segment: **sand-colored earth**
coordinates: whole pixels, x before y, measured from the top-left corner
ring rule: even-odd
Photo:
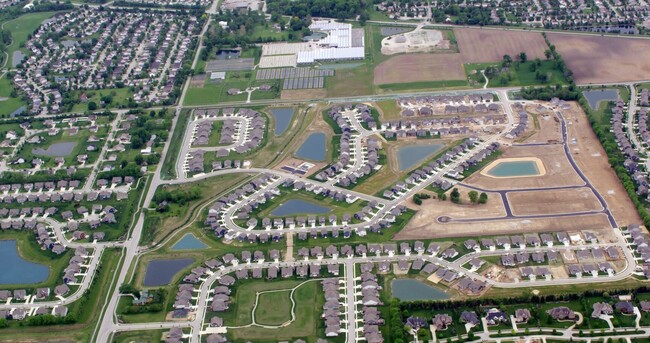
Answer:
[[[631,224],[638,224],[642,222],[634,206],[609,163],[605,152],[594,133],[582,109],[575,103],[571,103],[571,110],[562,112],[567,123],[569,143],[575,138],[577,144],[570,144],[571,152],[577,164],[606,202],[619,227]]]
[[[501,158],[492,162],[485,167],[480,171],[481,175],[493,178],[503,179],[507,179],[527,177],[540,177],[546,175],[546,170],[543,163],[539,158],[533,157],[521,157],[517,158]],[[538,173],[537,175],[528,175],[506,176],[496,176],[489,174],[492,170],[502,163],[507,163],[509,162],[534,162],[536,166]]]
[[[573,230],[579,230],[587,228],[602,228],[609,227],[609,223],[605,214],[595,214],[591,215],[587,215],[564,217],[549,217],[534,219],[519,219],[497,220],[474,222],[453,222],[445,224],[440,224],[435,221],[435,217],[429,218],[429,222],[416,227],[412,220],[407,226],[395,236],[396,240],[430,239],[435,238],[470,237],[504,234],[517,234],[533,232],[551,232]]]
[[[437,30],[422,29],[417,29],[410,32],[393,35],[382,39],[381,44],[381,53],[385,55],[392,55],[402,53],[407,53],[430,52],[437,50],[448,50],[450,47],[450,41],[444,39],[441,31]]]
[[[317,99],[321,99],[326,97],[326,89],[301,89],[299,90],[282,90],[280,97],[283,100],[302,100]]]
[[[506,148],[501,158],[526,158],[535,157],[541,160],[546,170],[546,174],[542,176],[515,178],[495,178],[476,173],[469,177],[463,182],[471,185],[490,190],[505,190],[535,188],[569,186],[582,186],[584,183],[571,167],[571,166],[563,151],[562,145],[558,144],[538,146],[514,146]]]
[[[572,35],[553,33],[549,33],[548,38],[556,47],[558,51],[574,74],[575,81],[579,84],[650,80],[650,40],[630,37],[608,37],[592,35]]]
[[[553,214],[571,213],[602,210],[602,207],[592,190],[586,187],[560,190],[552,190],[521,192],[511,192],[507,194],[507,198],[510,204],[513,215],[526,215]]]
[[[500,194],[496,193],[488,192],[488,203],[480,205],[474,205],[470,204],[468,195],[469,189],[465,187],[459,186],[458,189],[464,204],[457,205],[448,200],[446,201],[441,201],[437,199],[425,200],[421,206],[412,205],[412,208],[418,211],[408,224],[409,227],[420,227],[428,225],[438,217],[442,215],[446,215],[456,219],[469,219],[478,217],[491,218],[506,217],[506,212]]]
[[[406,54],[393,57],[383,62],[376,67],[374,71],[374,85],[399,83],[432,81],[455,80],[464,80],[466,77],[461,63],[459,63],[461,56],[457,53],[439,53],[435,54]]]
[[[454,30],[460,53],[462,54],[464,63],[477,63],[501,61],[504,55],[508,54],[513,57],[522,52],[526,52],[527,56],[531,60],[535,58],[545,58],[544,51],[548,48],[540,32],[529,32],[502,30],[486,30],[471,28],[455,28]]]

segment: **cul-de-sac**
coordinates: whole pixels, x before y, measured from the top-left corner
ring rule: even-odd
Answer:
[[[435,342],[554,343],[650,343],[650,3],[646,0],[483,0],[0,0],[0,342],[103,343],[431,343]]]

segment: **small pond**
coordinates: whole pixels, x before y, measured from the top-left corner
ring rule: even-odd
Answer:
[[[398,166],[400,171],[407,170],[417,165],[430,157],[442,149],[444,145],[440,144],[428,144],[424,145],[415,145],[405,146],[398,148],[397,152],[398,162]]]
[[[535,161],[505,161],[499,163],[488,171],[487,174],[491,176],[498,177],[530,176],[539,175],[540,172]]]
[[[290,199],[272,211],[271,214],[273,216],[291,216],[301,214],[314,214],[312,215],[329,213],[332,209],[314,203],[298,199]]]
[[[52,157],[64,157],[70,155],[77,143],[75,142],[61,142],[59,143],[55,143],[51,145],[46,149],[40,148],[35,148],[31,150],[34,155],[42,155]]]
[[[417,280],[411,279],[394,279],[391,284],[391,288],[392,296],[398,298],[403,301],[432,300],[443,300],[451,298],[448,294],[437,288],[425,284]]]
[[[311,133],[305,141],[300,147],[296,153],[296,157],[316,161],[325,161],[326,157],[326,137],[324,133],[320,132],[314,132],[316,133]]]
[[[148,263],[145,274],[143,285],[146,287],[151,287],[167,285],[171,282],[174,275],[191,264],[192,264],[194,260],[190,258],[185,258],[183,259],[167,259],[153,260]]]
[[[192,234],[186,234],[177,242],[171,247],[171,250],[193,250],[204,249],[208,246]]]
[[[600,102],[605,101],[614,101],[618,100],[618,91],[611,89],[607,89],[603,90],[596,90],[584,91],[583,94],[587,100],[591,108],[595,110],[599,108]]]
[[[46,281],[49,276],[49,266],[31,262],[24,259],[18,254],[17,244],[16,240],[4,240],[0,242],[0,259],[3,263],[2,271],[0,274],[0,284],[34,284]]]
[[[294,114],[294,108],[271,108],[271,113],[274,118],[275,122],[275,128],[274,132],[276,136],[280,136],[287,130],[292,119]]]

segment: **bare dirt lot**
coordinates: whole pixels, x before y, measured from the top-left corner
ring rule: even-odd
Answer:
[[[518,218],[498,219],[503,203],[495,194],[491,193],[488,203],[494,213],[490,215],[480,211],[480,206],[469,208],[465,205],[457,205],[447,202],[432,201],[430,206],[423,206],[410,223],[397,235],[395,239],[418,239],[507,234],[526,232],[597,230],[607,233],[612,230],[606,214],[590,214],[536,218]],[[576,164],[593,186],[603,198],[619,226],[641,222],[635,209],[609,164],[605,153],[591,129],[584,113],[575,103],[571,103],[571,109],[561,111],[567,123],[569,147]],[[561,144],[549,144],[538,146],[512,146],[507,148],[501,157],[529,157],[534,156],[542,160],[547,171],[545,176],[497,179],[475,173],[462,183],[490,190],[524,190],[534,188],[569,186],[584,186],[584,182],[570,165]],[[602,209],[593,192],[585,186],[568,190],[545,190],[514,192],[508,192],[509,202],[514,215],[525,215],[556,214],[574,212],[598,211]],[[538,126],[545,132],[540,133],[539,137],[555,137],[560,127],[552,120]],[[453,220],[448,223],[440,223],[435,219],[441,216],[449,216]],[[461,221],[468,219],[487,219],[474,221]],[[571,143],[575,137],[576,143]]]
[[[296,100],[313,99],[326,98],[326,89],[303,89],[301,90],[282,90],[280,96],[282,100]]]
[[[459,185],[458,189],[461,194],[461,199],[464,199],[464,204],[457,205],[449,201],[440,201],[436,199],[425,200],[421,206],[418,206],[409,201],[409,207],[418,211],[409,224],[409,226],[419,227],[429,224],[436,218],[441,215],[446,215],[456,219],[465,219],[481,217],[484,218],[493,218],[504,217],[506,213],[501,197],[498,193],[487,193],[489,201],[483,205],[473,205],[469,203],[467,193],[470,190]]]
[[[419,226],[414,225],[414,221],[412,221],[401,231],[395,237],[396,240],[403,240],[460,237],[472,237],[489,235],[525,233],[532,232],[551,232],[558,231],[579,230],[587,228],[602,228],[610,226],[605,214],[590,215],[532,219],[523,219],[495,220],[476,222],[454,222],[446,224],[440,224],[436,223],[433,216],[429,218],[429,224],[425,223]]]
[[[535,188],[547,187],[570,186],[582,186],[584,183],[571,167],[569,162],[564,154],[562,145],[558,144],[553,145],[539,146],[514,146],[506,148],[501,158],[510,158],[537,157],[542,161],[546,170],[546,175],[542,176],[521,177],[515,178],[495,178],[475,173],[464,181],[464,183],[491,190],[505,190]]]
[[[437,50],[448,50],[450,47],[450,41],[443,39],[442,31],[436,30],[417,29],[410,32],[395,35],[384,38],[382,41],[381,53],[385,55],[391,55],[401,53],[430,52]]]
[[[527,56],[531,60],[538,57],[543,59],[547,46],[541,34],[537,32],[525,32],[502,30],[486,30],[463,28],[456,28],[454,30],[460,52],[463,57],[464,63],[476,63],[500,61],[506,53],[513,57],[522,52],[526,52]]]
[[[527,132],[521,141],[523,143],[542,143],[557,142],[561,141],[560,125],[555,114],[551,111],[543,107],[541,108],[535,105],[526,106],[526,111],[530,114],[529,119],[532,124],[534,125],[530,126],[531,134]]]
[[[575,188],[563,190],[554,190],[523,192],[513,192],[506,194],[514,215],[523,215],[554,214],[583,212],[593,210],[595,211],[602,210],[602,207],[593,193],[590,188],[585,187],[581,188]]]
[[[559,34],[549,33],[548,38],[556,46],[558,51],[574,74],[575,81],[580,84],[593,83],[603,83],[629,81],[644,80],[650,79],[650,40],[631,38]]]
[[[635,208],[613,170],[610,166],[605,152],[591,128],[584,113],[576,103],[571,103],[571,110],[563,111],[564,117],[567,122],[568,134],[568,140],[576,139],[576,144],[570,144],[571,152],[577,164],[591,183],[603,197],[608,205],[618,225],[622,226],[641,223],[641,220]]]
[[[374,73],[374,85],[398,83],[430,81],[457,80],[464,80],[466,76],[460,62],[461,54],[453,53],[440,53],[436,54],[411,54],[395,56],[383,62],[376,67]]]

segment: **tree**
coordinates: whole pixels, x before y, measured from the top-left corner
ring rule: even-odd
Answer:
[[[460,197],[460,193],[457,188],[454,188],[450,194],[451,200],[453,203],[457,203],[457,204],[461,202]]]
[[[509,55],[507,54],[503,56],[503,61],[502,63],[503,67],[508,67],[512,62],[512,57]]]
[[[88,104],[88,110],[93,111],[97,109],[97,105],[94,101],[90,101]]]
[[[478,202],[479,204],[483,204],[487,203],[488,199],[488,195],[484,192],[482,192],[479,197]]]
[[[443,194],[440,194],[438,198],[440,199],[438,200],[445,201],[447,200],[447,195],[445,193],[441,193]]]
[[[468,194],[470,201],[472,204],[476,204],[478,202],[479,196],[478,192],[474,190],[473,190],[468,193]]]
[[[547,60],[549,60],[552,55],[552,54],[551,50],[547,49],[544,52],[544,54]]]
[[[518,56],[518,58],[521,63],[525,63],[527,60],[527,54],[525,52],[521,52]]]

